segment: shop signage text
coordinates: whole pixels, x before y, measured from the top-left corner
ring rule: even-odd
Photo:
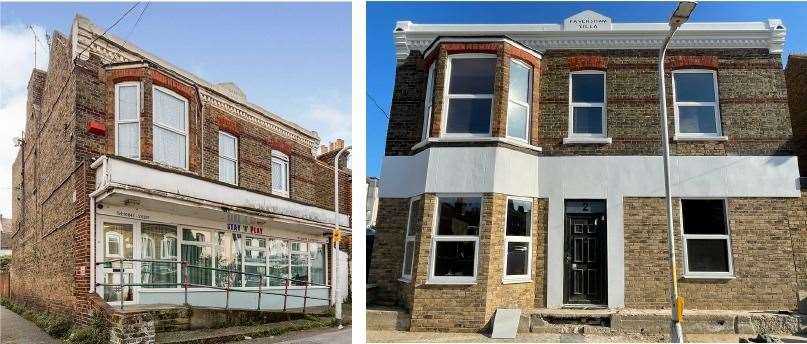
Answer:
[[[150,216],[144,214],[136,213],[129,211],[119,210],[115,212],[118,216],[130,218],[143,220],[147,220],[150,219]]]
[[[227,223],[227,230],[238,232],[243,232],[253,234],[263,234],[263,227],[261,227],[236,223]]]

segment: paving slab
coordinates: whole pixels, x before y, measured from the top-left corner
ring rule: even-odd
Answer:
[[[51,337],[41,329],[31,322],[2,306],[0,306],[0,343],[7,344],[48,344],[63,343],[58,339]]]

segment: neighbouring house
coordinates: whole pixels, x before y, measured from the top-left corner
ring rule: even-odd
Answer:
[[[794,247],[807,248],[807,54],[789,54],[785,71],[791,124],[793,129],[795,151],[797,155],[801,178],[802,198],[803,206],[794,214],[794,218],[801,218],[800,231],[795,233]],[[807,315],[807,250],[803,249],[795,251],[799,288],[800,312]]]
[[[13,233],[12,228],[12,219],[3,217],[0,213],[0,256],[11,255],[12,253],[11,242],[10,240]]]
[[[338,172],[333,169],[334,152],[319,153],[320,140],[318,134],[251,102],[233,82],[211,83],[111,34],[81,16],[75,16],[69,36],[55,31],[52,37],[48,71],[34,70],[29,80],[25,135],[13,168],[13,219],[17,230],[14,236],[14,259],[11,266],[13,298],[21,302],[72,317],[76,322],[85,324],[95,309],[108,305],[185,304],[200,306],[271,310],[329,305],[332,264],[331,237],[336,225],[349,233],[351,202],[351,173],[341,158]],[[339,173],[339,214],[334,210],[334,173]],[[225,292],[224,288],[236,289],[242,292]]]
[[[668,23],[619,23],[593,11],[583,11],[558,24],[421,24],[401,20],[393,30],[397,65],[383,167],[376,233],[369,282],[376,285],[376,302],[404,307],[410,313],[412,330],[475,331],[485,328],[497,308],[534,309],[588,307],[602,308],[669,309],[670,273],[660,136],[658,48],[669,28]],[[799,175],[781,56],[787,29],[779,19],[756,22],[687,23],[678,31],[667,54],[666,69],[673,202],[679,290],[688,309],[755,310],[795,310],[798,291],[805,289],[806,224],[805,191],[798,186]]]

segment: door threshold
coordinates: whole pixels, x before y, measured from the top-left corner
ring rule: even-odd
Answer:
[[[565,304],[560,308],[567,309],[595,309],[599,310],[604,309],[608,309],[608,305],[590,304]]]

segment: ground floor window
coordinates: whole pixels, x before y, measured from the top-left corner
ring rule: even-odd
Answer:
[[[188,281],[194,287],[206,286],[235,287],[284,286],[286,277],[296,280],[289,285],[303,286],[309,283],[326,285],[326,244],[256,236],[234,232],[142,222],[115,223],[104,221],[99,241],[105,246],[99,249],[106,264],[102,264],[101,277],[105,284],[142,284],[144,288],[181,288],[183,279],[179,262],[187,261],[189,265],[187,273]],[[132,286],[103,288],[103,295],[106,301],[134,301]],[[114,259],[133,259],[137,257],[145,261],[139,262],[121,262]],[[234,272],[245,272],[249,275]]]
[[[437,200],[437,223],[434,232],[431,265],[430,281],[437,283],[475,283],[476,276],[479,242],[479,233],[482,198],[478,196],[440,196]]]
[[[531,233],[531,211],[532,203],[530,199],[526,198],[522,198],[508,197],[507,202],[505,216],[505,262],[504,281],[524,281],[530,279]]]
[[[419,233],[422,221],[422,201],[420,197],[417,197],[410,200],[404,247],[404,257],[401,278],[406,281],[411,281],[414,261],[415,249],[415,244],[416,234]]]
[[[691,277],[716,277],[733,276],[731,249],[726,202],[722,199],[682,199],[681,204],[681,216],[684,246],[685,264],[685,275]]]

